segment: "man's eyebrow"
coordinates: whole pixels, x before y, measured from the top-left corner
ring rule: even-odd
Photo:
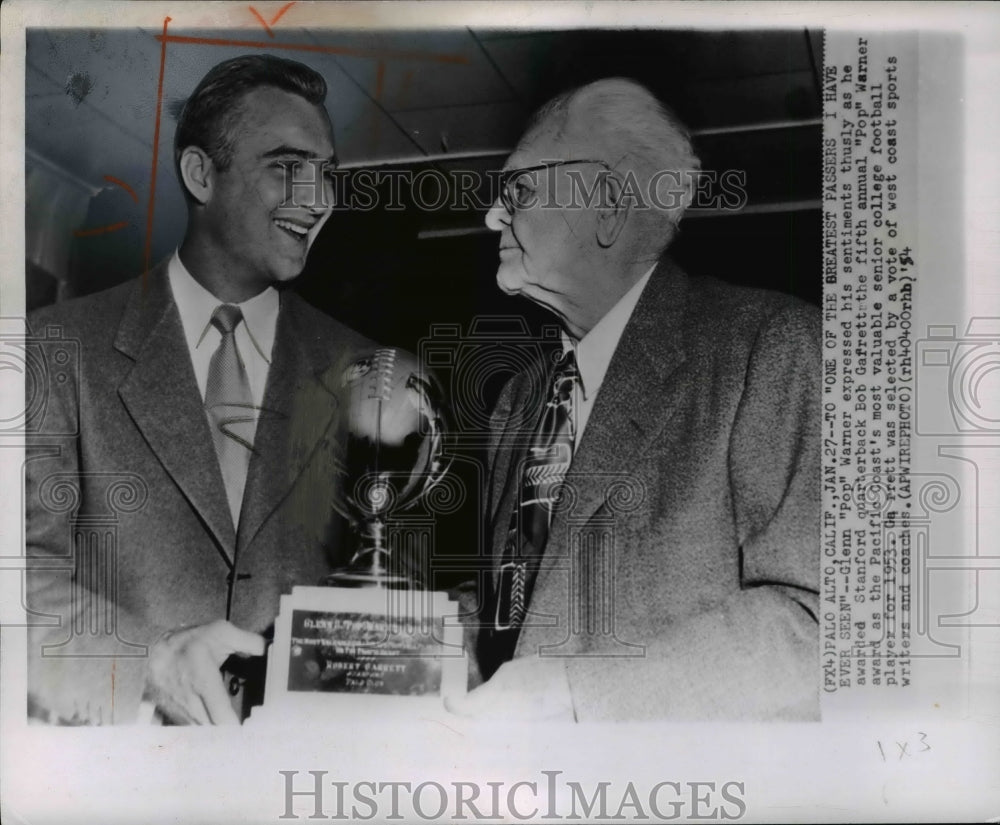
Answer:
[[[312,153],[306,150],[292,146],[283,145],[265,152],[260,156],[264,159],[268,159],[278,157],[295,157],[307,160],[322,160],[336,164],[336,153],[332,154],[330,157],[326,158],[319,157]]]

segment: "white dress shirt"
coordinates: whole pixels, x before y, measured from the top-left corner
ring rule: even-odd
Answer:
[[[221,341],[221,334],[210,321],[215,309],[223,303],[194,279],[175,252],[168,264],[168,278],[175,302],[179,311],[184,333],[201,396],[204,402],[210,362]],[[280,299],[278,292],[271,286],[255,297],[236,305],[242,310],[243,322],[236,327],[235,338],[237,349],[246,369],[255,407],[261,407],[273,349]]]
[[[563,350],[574,349],[580,379],[574,396],[575,438],[574,446],[578,447],[609,365],[623,332],[654,269],[655,263],[620,299],[581,340],[574,342],[564,331],[562,336]]]

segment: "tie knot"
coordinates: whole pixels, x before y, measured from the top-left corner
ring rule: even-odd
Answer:
[[[565,396],[570,394],[572,385],[578,380],[578,373],[574,349],[567,349],[560,357],[555,365],[552,378],[553,392],[558,396]]]
[[[574,349],[568,349],[563,352],[555,364],[553,372],[553,378],[557,381],[569,378],[575,378],[577,374],[577,365]]]
[[[233,332],[243,318],[241,309],[238,306],[229,304],[223,304],[216,308],[211,318],[211,322],[223,335],[228,334]]]
[[[555,363],[553,375],[557,376],[563,373],[576,371],[576,365],[575,350],[570,348],[563,351]]]

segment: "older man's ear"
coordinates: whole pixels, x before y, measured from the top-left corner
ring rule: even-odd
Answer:
[[[623,196],[624,192],[622,185],[614,176],[608,175],[603,178],[606,189],[606,204],[601,206],[597,211],[597,242],[603,248],[609,248],[616,242],[625,226],[629,212],[629,199]]]

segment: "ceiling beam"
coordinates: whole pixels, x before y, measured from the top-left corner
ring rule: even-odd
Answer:
[[[683,215],[685,220],[782,213],[822,210],[822,201],[818,199],[806,199],[804,200],[773,202],[748,205],[738,210],[690,210]],[[429,240],[491,234],[495,232],[483,224],[478,225],[436,228],[422,230],[417,233],[417,240]]]
[[[429,153],[413,156],[368,162],[359,161],[343,164],[338,168],[347,169],[374,168],[445,162],[459,160],[478,160],[507,156],[513,148],[499,149],[469,150],[458,152],[447,152]],[[694,130],[691,134],[693,138],[749,133],[819,127],[823,124],[821,117],[812,119],[773,121]]]

